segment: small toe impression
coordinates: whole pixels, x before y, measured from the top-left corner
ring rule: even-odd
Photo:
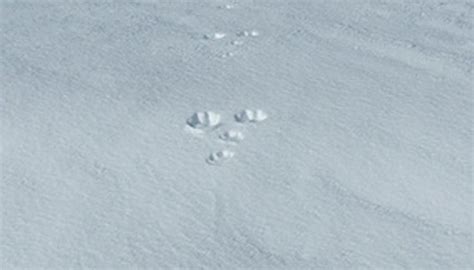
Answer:
[[[221,150],[223,151],[219,151],[211,153],[206,160],[206,162],[210,165],[220,165],[229,160],[235,155],[235,153],[229,150]]]

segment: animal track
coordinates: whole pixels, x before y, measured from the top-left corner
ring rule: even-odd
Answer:
[[[227,34],[222,32],[215,32],[217,33],[209,34],[204,35],[205,40],[206,39],[213,40],[217,40],[222,39],[227,36]]]
[[[260,33],[256,30],[252,30],[250,31],[242,31],[237,33],[237,36],[242,37],[249,37],[247,36],[256,37],[260,35]]]
[[[220,51],[216,56],[223,58],[229,58],[233,56],[237,52],[238,48],[244,44],[244,41],[240,40],[241,39],[236,38],[229,43],[233,46],[232,50],[225,46],[225,51]],[[223,39],[227,37],[227,33],[223,32],[217,32],[213,33],[204,34],[203,38],[207,40],[215,41]],[[243,30],[234,34],[238,37],[256,37],[260,36],[260,32],[254,29],[250,30]],[[218,9],[224,10],[230,10],[236,7],[232,4],[222,4],[217,6]],[[222,43],[217,43],[220,44],[222,47]]]
[[[240,46],[243,45],[243,41],[239,40],[235,40],[231,41],[231,44],[236,46]]]
[[[255,37],[259,36],[260,34],[257,30],[253,30],[250,32],[250,36]]]
[[[249,36],[249,32],[247,31],[240,31],[242,32],[238,32],[237,35],[238,36],[243,37],[241,36],[245,37]]]
[[[222,141],[236,143],[238,143],[244,140],[245,136],[244,135],[241,131],[231,129],[220,134],[219,137]]]
[[[214,130],[218,130],[218,134],[217,139],[234,147],[245,139],[244,133],[242,130],[243,127],[234,127],[221,123],[221,115],[218,113],[210,111],[206,111],[204,112],[196,112],[186,120],[187,131],[199,135],[198,137],[204,138],[202,135],[210,135]],[[259,109],[254,110],[246,109],[234,115],[234,120],[239,123],[260,122],[265,120],[269,117],[265,112]],[[235,152],[227,149],[211,153],[206,159],[206,162],[211,165],[220,165],[234,157]]]
[[[222,150],[220,151],[214,152],[210,154],[206,160],[207,163],[211,165],[220,165],[229,160],[235,155],[235,153],[229,150]]]
[[[230,4],[226,4],[218,7],[221,9],[233,9],[234,7],[234,5]]]
[[[189,118],[186,121],[188,125],[189,126],[195,129],[205,130],[210,129],[214,129],[220,124],[221,118],[220,114],[210,111],[206,111],[208,112],[197,112],[195,113]]]
[[[227,144],[234,146],[243,141],[245,137],[241,130],[225,126],[221,122],[221,116],[217,113],[209,111],[207,112],[195,112],[186,122],[187,124],[186,131],[198,137],[203,138],[207,135],[211,135],[213,131],[218,130],[218,134],[217,139]],[[222,58],[228,58],[233,57],[238,50],[244,45],[245,38],[250,37],[256,37],[260,36],[260,32],[254,29],[250,30],[243,30],[233,34],[236,35],[228,42],[215,42],[222,47],[226,44],[227,51],[221,51],[218,55]],[[238,123],[244,124],[247,123],[256,123],[266,120],[269,116],[260,109],[254,110],[246,109],[234,115],[234,120]],[[206,162],[211,165],[219,165],[232,158],[235,154],[233,151],[227,149],[212,153],[206,158]],[[220,40],[227,37],[226,32],[216,32],[203,35],[204,39],[212,41]],[[235,7],[231,4],[223,4],[218,6],[219,9],[225,9],[229,10]]]
[[[226,58],[234,56],[234,53],[232,52],[229,52],[225,53],[220,57],[225,58]]]
[[[263,111],[259,109],[255,110],[246,109],[234,115],[235,120],[240,123],[255,122],[261,122],[267,119],[268,115]]]

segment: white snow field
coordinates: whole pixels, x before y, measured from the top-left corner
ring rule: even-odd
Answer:
[[[0,79],[1,159],[1,210],[0,269],[428,269],[473,269],[473,213],[472,182],[473,124],[474,3],[470,1],[440,0],[348,0],[344,1],[288,0],[219,1],[199,0],[113,1],[2,1],[1,6],[1,75]],[[235,115],[245,110],[260,110],[266,121],[236,121]],[[195,116],[192,128],[187,121],[198,112],[214,112]]]

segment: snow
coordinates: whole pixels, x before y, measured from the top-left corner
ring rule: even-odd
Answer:
[[[473,25],[474,5],[468,1],[341,1],[170,1],[96,1],[76,2],[2,1],[1,8],[2,71],[0,80],[1,158],[1,211],[0,268],[5,269],[329,269],[473,269],[472,252],[472,129],[474,40]],[[233,116],[247,109],[260,111],[269,118],[259,123],[238,123]],[[201,111],[193,123],[203,129],[198,132],[186,121]],[[220,136],[233,133],[231,143]]]

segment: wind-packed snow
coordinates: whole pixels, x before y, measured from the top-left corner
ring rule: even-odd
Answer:
[[[473,202],[472,197],[474,17],[474,4],[470,1],[417,0],[413,1],[325,1],[321,0],[227,1],[11,1],[1,2],[1,75],[0,79],[1,161],[1,269],[460,269],[472,269]]]

